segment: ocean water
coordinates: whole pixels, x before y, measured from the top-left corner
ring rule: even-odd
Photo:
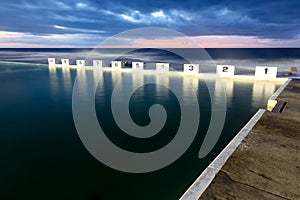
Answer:
[[[128,107],[133,121],[140,126],[145,126],[150,122],[148,112],[151,105],[158,104],[164,106],[168,117],[162,130],[155,136],[145,139],[128,136],[116,125],[111,108],[112,93],[118,80],[126,74],[120,72],[98,71],[89,70],[85,71],[56,68],[50,68],[46,65],[48,57],[80,59],[84,51],[87,56],[91,49],[1,49],[0,54],[0,89],[0,148],[1,152],[0,199],[164,199],[169,200],[178,199],[215,157],[247,122],[259,108],[265,108],[267,100],[280,85],[272,82],[256,81],[243,81],[223,80],[223,84],[226,94],[226,102],[218,102],[226,107],[226,119],[222,133],[212,151],[206,157],[199,159],[198,154],[208,129],[212,113],[211,108],[211,99],[218,101],[220,94],[218,84],[215,80],[204,80],[200,78],[171,75],[160,76],[153,74],[127,74],[134,84],[136,78],[140,80],[162,79],[166,86],[178,83],[182,88],[183,100],[189,102],[189,96],[184,93],[191,85],[199,102],[200,120],[197,135],[185,153],[173,163],[159,170],[146,173],[129,173],[110,168],[97,160],[87,150],[80,139],[74,122],[72,110],[72,99],[74,84],[79,75],[83,73],[87,81],[100,75],[94,99],[97,118],[107,137],[116,145],[125,150],[138,153],[150,152],[164,147],[173,139],[180,124],[181,111],[179,102],[174,93],[167,88],[160,85],[148,84],[138,88],[131,97]],[[175,64],[185,62],[182,58],[164,51],[148,50],[123,55],[120,59],[170,62]],[[106,59],[118,55],[117,51],[97,52]],[[221,60],[230,58],[216,50],[212,56]],[[209,94],[208,85],[213,85],[213,92]],[[239,61],[238,56],[234,53],[235,57],[229,59]],[[129,85],[124,84],[124,90],[130,89]],[[91,89],[87,87],[82,92],[87,92]],[[265,56],[265,61],[273,59]],[[118,96],[119,101],[123,99],[122,95]],[[185,80],[191,84],[185,85]],[[257,52],[256,57],[262,55]],[[289,59],[287,53],[285,59]]]
[[[277,66],[279,71],[289,71],[291,67],[296,67],[300,68],[300,48],[243,48],[227,49],[219,48],[213,49],[205,49],[209,55],[216,64],[221,64],[234,65],[238,68],[242,68],[254,70],[256,65]],[[91,60],[92,58],[103,59],[108,65],[111,58],[119,57],[120,55],[118,49],[98,49],[98,50],[87,48],[63,48],[59,49],[51,48],[42,48],[18,49],[12,48],[8,49],[2,48],[0,51],[0,61],[33,63],[47,64],[47,57],[53,57],[57,59],[66,58],[71,59],[71,64],[75,64],[75,59],[84,59],[93,51],[93,56],[90,56]],[[177,59],[172,55],[165,51],[150,49],[140,49],[137,51],[133,52],[125,58],[133,60],[138,60],[148,62],[152,62],[163,61],[173,63],[180,63],[183,59]],[[185,49],[182,51],[187,51],[191,54],[196,51],[193,49]],[[197,60],[197,54],[194,55],[196,61],[202,65],[203,60]],[[205,67],[205,64],[201,67]]]

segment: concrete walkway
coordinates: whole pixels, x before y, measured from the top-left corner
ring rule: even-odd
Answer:
[[[262,117],[237,149],[231,156],[223,167],[216,176],[211,184],[202,195],[199,199],[270,199],[274,200],[279,199],[300,199],[300,80],[292,80],[287,86],[277,99],[288,102],[282,113],[273,113],[266,111]]]

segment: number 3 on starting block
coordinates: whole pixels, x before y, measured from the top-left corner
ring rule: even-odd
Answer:
[[[198,74],[199,72],[199,64],[184,64],[184,73],[191,74]]]

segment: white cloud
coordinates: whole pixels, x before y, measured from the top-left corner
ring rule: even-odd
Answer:
[[[112,15],[120,18],[124,20],[129,22],[139,24],[137,23],[144,24],[159,24],[163,23],[172,24],[181,24],[187,22],[185,21],[190,21],[194,19],[192,15],[180,10],[173,9],[167,12],[160,10],[154,12],[148,13],[141,13],[140,11],[136,10],[126,9],[129,11],[125,13],[120,13],[114,12],[110,10],[103,10],[102,12],[108,15]]]
[[[226,15],[231,13],[231,11],[230,11],[226,8],[224,8],[222,9],[218,11],[217,10],[217,15],[221,16],[225,16],[223,15],[227,16]]]
[[[135,23],[137,23],[141,21],[137,19],[136,19],[132,16],[127,15],[123,14],[120,15],[124,20],[129,21]]]
[[[151,14],[153,17],[158,18],[166,18],[166,16],[162,10],[158,10],[160,11],[152,12]]]
[[[83,10],[96,11],[98,10],[94,7],[88,4],[81,2],[77,2],[79,3],[76,3],[75,7],[78,9]]]
[[[85,22],[90,23],[97,22],[97,20],[96,19],[92,19],[79,17],[72,15],[60,15],[54,14],[52,15],[54,19],[63,20],[61,21],[77,22]]]
[[[62,26],[54,25],[54,28],[59,29],[66,29],[66,27]]]
[[[89,6],[87,4],[80,2],[76,4],[76,7],[79,8],[87,8]]]
[[[30,34],[26,33],[13,32],[5,31],[0,31],[0,38],[16,38],[28,36]]]
[[[181,18],[187,21],[192,21],[195,17],[194,18],[193,14],[180,10],[179,10],[174,9],[170,11],[171,15],[174,16]]]
[[[89,34],[93,33],[94,34],[98,34],[96,33],[100,34],[107,33],[107,31],[98,30],[94,30],[81,28],[74,28],[62,26],[56,25],[52,26],[57,29],[62,29],[67,31],[80,32]]]
[[[242,14],[237,11],[229,10],[228,8],[224,8],[220,10],[217,10],[215,13],[217,18],[218,18],[222,21],[228,23],[251,23],[255,21],[248,16]]]
[[[72,8],[70,6],[61,1],[56,1],[53,3],[57,5],[55,6],[60,9],[64,9],[69,10]]]

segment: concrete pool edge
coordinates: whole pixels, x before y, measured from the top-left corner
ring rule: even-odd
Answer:
[[[267,110],[271,111],[276,105],[277,103],[277,98],[286,87],[290,82],[293,79],[289,79],[287,80],[286,80],[284,84],[268,99],[267,106]]]
[[[209,165],[185,192],[180,198],[179,200],[190,200],[199,199],[204,192],[208,187],[218,173],[225,164],[226,162],[241,143],[250,132],[255,125],[260,119],[266,111],[266,109],[259,109],[254,115],[248,122],[238,133],[221,152]],[[286,87],[292,79],[287,79],[275,92],[269,99],[268,102],[269,104],[269,100],[275,100],[277,103],[276,99]]]

